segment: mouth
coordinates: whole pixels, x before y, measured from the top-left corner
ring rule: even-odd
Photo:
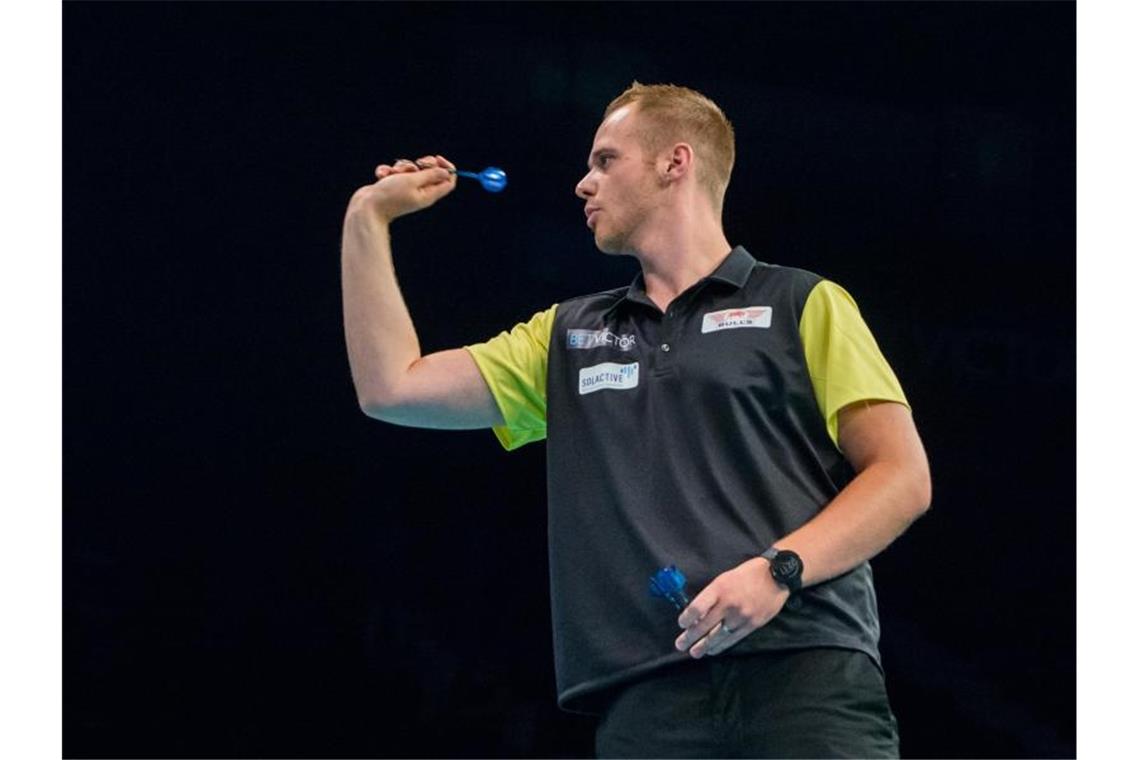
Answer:
[[[585,209],[585,213],[587,218],[587,226],[592,229],[593,227],[595,217],[599,209],[595,207],[589,207]]]

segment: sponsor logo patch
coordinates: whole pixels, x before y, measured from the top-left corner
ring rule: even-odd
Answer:
[[[706,313],[703,317],[701,333],[707,333],[727,329],[751,327],[756,328],[769,328],[771,324],[772,312],[772,306],[749,306]]]
[[[636,338],[634,334],[620,335],[607,330],[567,329],[567,349],[588,349],[605,346],[612,346],[624,351],[629,351],[636,347]]]
[[[583,395],[604,389],[628,390],[637,387],[639,378],[639,362],[628,364],[623,364],[608,362],[580,369],[579,374],[579,394]]]

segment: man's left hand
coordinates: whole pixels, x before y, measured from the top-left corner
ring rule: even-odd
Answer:
[[[719,654],[768,622],[777,615],[790,595],[789,591],[775,582],[771,575],[768,560],[757,557],[719,575],[700,592],[678,617],[678,624],[685,630],[674,643],[679,651],[688,650],[693,658]]]

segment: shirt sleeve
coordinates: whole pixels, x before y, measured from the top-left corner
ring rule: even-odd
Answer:
[[[897,378],[881,352],[850,294],[835,283],[823,279],[810,291],[801,315],[799,327],[815,397],[831,438],[838,445],[838,416],[841,409],[854,402],[875,400],[896,402],[910,407]]]
[[[486,342],[464,346],[474,359],[498,406],[505,422],[503,426],[492,427],[493,432],[506,450],[512,450],[531,442],[546,439],[546,386],[549,345],[557,303],[548,309],[537,313],[527,322],[518,324],[509,332],[503,332]]]

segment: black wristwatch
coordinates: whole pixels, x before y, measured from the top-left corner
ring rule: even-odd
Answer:
[[[803,564],[798,554],[789,550],[779,550],[773,546],[764,551],[761,556],[769,560],[771,575],[777,583],[787,588],[793,595],[801,589]]]

